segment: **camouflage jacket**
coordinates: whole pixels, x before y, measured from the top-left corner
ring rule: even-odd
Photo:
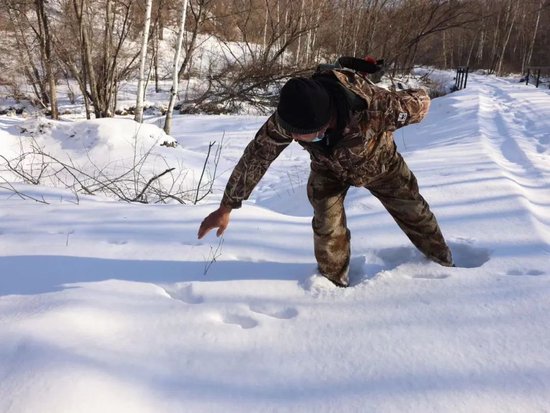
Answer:
[[[389,91],[373,84],[355,73],[345,70],[330,70],[325,74],[333,76],[346,88],[367,103],[359,110],[353,110],[346,128],[329,146],[324,141],[319,143],[297,142],[310,153],[311,169],[318,173],[331,176],[348,183],[352,186],[364,186],[384,173],[396,150],[393,140],[393,131],[408,124],[420,122],[429,110],[430,99],[424,90]],[[267,120],[247,147],[229,179],[221,204],[227,207],[239,208],[243,200],[247,199],[270,165],[292,141],[291,136],[279,127],[275,113]]]

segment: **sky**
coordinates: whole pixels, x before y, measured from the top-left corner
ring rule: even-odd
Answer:
[[[37,117],[0,116],[0,153],[18,170],[16,159],[26,153],[22,166],[41,182],[32,186],[6,170],[4,161],[0,176],[0,411],[5,413],[48,412],[335,412],[549,412],[550,398],[550,90],[519,83],[519,79],[470,74],[466,89],[435,99],[425,121],[396,131],[394,138],[403,157],[414,172],[452,250],[457,268],[445,268],[427,260],[413,247],[378,201],[363,188],[351,188],[345,202],[352,239],[351,287],[342,290],[316,273],[311,226],[312,211],[305,192],[309,169],[308,154],[293,142],[278,158],[242,208],[232,212],[230,225],[222,239],[212,233],[200,241],[196,236],[200,221],[218,206],[230,172],[266,116],[176,115],[171,138],[163,133],[161,118],[149,117],[141,127],[128,118],[53,121]],[[176,169],[158,180],[158,187],[177,191],[186,202],[155,203],[155,193],[149,194],[149,204],[123,202],[108,190],[87,196],[69,172],[71,166],[84,173],[78,182],[93,185],[123,175],[119,188],[126,194],[136,194],[149,179],[172,167]],[[209,144],[220,151],[219,160],[207,159],[205,177],[200,178]],[[54,158],[68,166],[62,170],[40,169]],[[198,183],[201,196],[212,185],[212,193],[194,205]],[[176,149],[160,145],[176,140]]]

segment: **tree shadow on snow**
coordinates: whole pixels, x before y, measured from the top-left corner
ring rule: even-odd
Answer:
[[[161,284],[167,284],[181,282],[209,282],[235,280],[284,280],[300,282],[317,271],[314,263],[290,263],[239,261],[219,261],[212,264],[205,273],[208,261],[173,261],[110,259],[82,257],[29,255],[0,257],[0,267],[2,271],[0,278],[0,296],[15,294],[23,295],[44,293],[65,290],[67,284],[104,281],[110,279]],[[389,271],[403,264],[429,262],[413,246],[368,251],[366,255],[352,257],[350,268],[351,285],[356,285],[362,280],[371,278],[383,271]],[[490,251],[459,242],[450,242],[457,267],[472,268],[481,266],[490,259]]]
[[[235,280],[299,280],[314,272],[316,268],[314,264],[279,263],[271,262],[221,261],[212,264],[205,276],[205,268],[208,263],[204,261],[173,261],[109,259],[82,257],[29,255],[0,257],[0,267],[2,271],[0,278],[0,296],[13,294],[26,295],[59,291],[67,288],[66,284],[103,281],[111,279],[140,282],[159,283],[157,284],[198,281],[209,282]]]

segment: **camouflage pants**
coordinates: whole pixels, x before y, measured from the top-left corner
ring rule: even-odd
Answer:
[[[373,179],[365,186],[383,205],[415,246],[428,258],[444,266],[452,266],[451,252],[444,239],[436,219],[424,198],[420,195],[417,180],[397,151],[388,165],[388,169],[384,174]],[[346,287],[349,283],[348,275],[350,258],[350,233],[347,227],[344,200],[350,186],[336,178],[320,174],[312,171],[308,183],[308,197],[314,209],[312,224],[314,236],[314,249],[320,272],[336,284]]]

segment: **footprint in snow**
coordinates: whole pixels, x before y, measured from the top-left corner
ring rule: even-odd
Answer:
[[[466,239],[459,239],[458,242],[454,241],[449,242],[449,246],[453,254],[453,258],[456,266],[462,268],[476,268],[481,266],[490,260],[490,250],[483,248],[473,246],[473,241]]]
[[[391,248],[369,252],[366,257],[366,262],[362,265],[363,271],[363,275],[359,282],[372,278],[384,271],[391,271],[405,264],[415,264],[430,263],[417,249],[412,247],[403,247]],[[483,248],[474,246],[474,240],[463,238],[459,238],[454,241],[449,241],[449,246],[453,254],[453,258],[457,268],[473,268],[480,267],[490,260],[490,250]],[[453,270],[445,267],[440,267],[440,271],[431,269],[427,271],[420,271],[411,277],[414,278],[436,280],[445,279],[450,277]],[[353,280],[353,274],[349,277]]]

